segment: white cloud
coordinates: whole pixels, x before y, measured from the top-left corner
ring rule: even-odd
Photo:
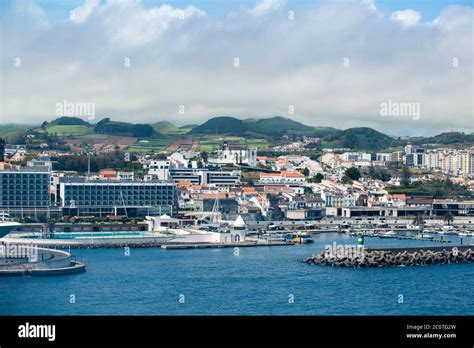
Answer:
[[[99,5],[100,1],[101,0],[86,0],[84,4],[81,6],[76,7],[70,14],[70,17],[72,21],[80,23],[85,21],[90,15],[95,8]]]
[[[106,22],[106,29],[113,40],[117,40],[128,45],[141,45],[157,39],[174,24],[178,25],[196,17],[205,17],[205,12],[193,6],[189,6],[183,9],[175,8],[167,4],[157,7],[148,9],[143,7],[140,3],[126,3],[125,8],[122,2],[118,3],[112,3],[102,10],[102,17]]]
[[[402,10],[393,12],[390,17],[392,20],[400,22],[402,25],[407,26],[413,26],[418,24],[421,18],[421,14],[419,12],[409,9],[405,9],[407,10]]]
[[[37,123],[54,118],[54,105],[64,100],[95,103],[98,117],[111,117],[118,120],[141,122],[154,122],[165,119],[180,124],[200,122],[214,115],[230,115],[242,117],[279,115],[288,116],[288,105],[294,105],[295,113],[292,118],[309,124],[340,127],[369,126],[396,134],[409,133],[413,134],[454,129],[473,132],[473,72],[472,27],[474,12],[471,7],[454,6],[445,8],[437,20],[428,25],[412,25],[409,30],[382,17],[372,2],[330,2],[314,6],[307,11],[298,11],[294,20],[270,14],[257,18],[244,9],[231,17],[214,18],[197,7],[178,8],[167,5],[148,7],[137,1],[107,1],[93,7],[80,25],[65,19],[41,25],[37,15],[42,9],[11,11],[0,19],[3,31],[1,59],[2,115],[3,119]],[[390,100],[397,102],[420,102],[421,116],[419,121],[379,117],[380,103]],[[14,67],[15,57],[21,57],[21,67]],[[185,105],[185,115],[179,114],[179,105]],[[241,64],[238,68],[233,67],[236,56]],[[130,61],[129,68],[124,65],[125,58]],[[93,6],[86,2],[81,8]],[[348,67],[342,66],[347,57]],[[454,57],[459,64],[453,66]]]
[[[256,16],[262,16],[274,11],[275,11],[283,7],[286,2],[285,0],[261,0],[256,3],[255,7],[251,10],[251,13]]]

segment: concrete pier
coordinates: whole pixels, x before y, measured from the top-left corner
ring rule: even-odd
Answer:
[[[244,247],[248,247],[271,246],[275,246],[294,245],[294,243],[277,241],[272,242],[264,243],[247,242],[229,243],[224,244],[210,243],[197,243],[167,244],[161,245],[161,248],[170,250],[173,249],[191,249],[214,248],[225,248]]]
[[[77,273],[85,271],[86,267],[85,263],[77,260],[69,253],[64,251],[45,248],[39,248],[32,246],[18,245],[27,251],[31,251],[30,255],[36,255],[35,261],[30,258],[32,257],[16,256],[12,257],[12,256],[3,257],[0,266],[0,276],[21,276],[26,275],[35,276],[58,275]]]

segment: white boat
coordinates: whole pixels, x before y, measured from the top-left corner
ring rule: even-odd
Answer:
[[[344,223],[340,225],[339,224],[339,229],[340,233],[351,233],[353,230],[351,225]]]
[[[474,234],[471,232],[466,231],[463,231],[456,233],[460,236],[474,236]]]
[[[2,212],[0,212],[0,238],[4,237],[6,235],[19,226],[21,224],[10,220],[9,214]]]
[[[407,225],[406,230],[409,231],[417,231],[417,232],[421,230],[422,230],[423,226],[417,225]]]
[[[379,235],[381,237],[395,237],[399,235],[394,231],[391,230],[391,231],[380,232]]]

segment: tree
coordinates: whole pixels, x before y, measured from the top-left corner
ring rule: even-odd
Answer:
[[[360,171],[355,167],[351,167],[346,170],[344,174],[350,179],[353,180],[359,180],[361,176]]]
[[[310,172],[308,168],[304,168],[302,172],[305,177],[309,176]]]
[[[341,180],[342,183],[345,184],[351,184],[354,182],[346,175],[344,175]]]
[[[390,180],[391,176],[390,175],[386,170],[382,169],[377,169],[373,166],[370,166],[368,170],[367,176],[370,178],[383,181],[385,182]]]
[[[373,165],[372,164],[369,168],[368,173],[368,177],[373,178],[371,179],[376,179],[376,174],[375,169]]]
[[[313,181],[316,183],[321,183],[321,182],[324,178],[324,176],[320,173],[318,173],[314,176]]]
[[[203,162],[206,163],[207,163],[208,159],[208,153],[206,151],[202,151],[204,152],[201,152],[200,156],[201,156]]]
[[[454,221],[454,217],[452,213],[450,212],[449,212],[444,216],[444,220],[449,226]]]
[[[414,217],[413,222],[413,224],[419,226],[423,225],[424,224],[424,220],[422,216],[422,214],[418,214]]]
[[[405,187],[408,187],[410,184],[410,180],[411,174],[409,168],[405,165],[403,165],[401,171],[401,185]]]

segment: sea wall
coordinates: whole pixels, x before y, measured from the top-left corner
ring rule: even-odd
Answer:
[[[339,255],[336,253],[323,252],[308,258],[304,261],[308,264],[321,265],[325,265],[335,267],[343,267],[364,268],[408,266],[418,266],[444,264],[454,264],[474,262],[474,246],[469,247],[437,248],[428,249],[424,248],[417,249],[413,248],[407,249],[366,249],[356,255]]]

